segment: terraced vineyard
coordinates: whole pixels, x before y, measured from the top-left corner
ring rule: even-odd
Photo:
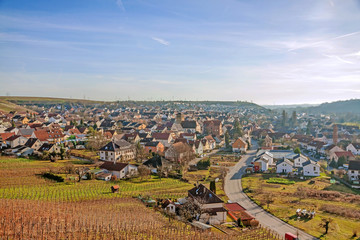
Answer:
[[[110,187],[116,183],[94,180],[85,180],[78,182],[67,180],[61,184],[39,177],[42,172],[61,168],[70,162],[66,160],[54,163],[24,159],[4,158],[0,156],[0,239],[148,239],[278,239],[272,233],[265,229],[260,228],[246,231],[230,231],[226,234],[217,230],[211,231],[200,231],[183,222],[169,218],[159,212],[145,206],[140,200],[131,197],[140,195],[155,198],[170,198],[175,199],[187,196],[187,191],[192,185],[175,179],[165,178],[159,179],[155,177],[145,180],[137,179],[116,181],[120,188],[118,193],[112,193]],[[67,179],[72,175],[61,174]]]

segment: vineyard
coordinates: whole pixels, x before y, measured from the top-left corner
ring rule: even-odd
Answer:
[[[158,211],[148,208],[140,201],[132,197],[139,195],[165,199],[170,198],[175,199],[187,196],[187,191],[192,185],[175,179],[165,178],[159,179],[155,177],[146,180],[136,179],[116,181],[120,188],[118,193],[112,193],[110,187],[115,183],[95,180],[84,180],[80,182],[67,181],[63,183],[57,183],[40,177],[39,173],[54,168],[62,167],[67,161],[60,161],[53,163],[42,161],[34,161],[26,159],[8,159],[0,157],[0,239],[133,239],[278,239],[272,233],[265,229],[260,228],[246,231],[230,231],[226,234],[220,231],[200,231],[181,221],[168,218]]]

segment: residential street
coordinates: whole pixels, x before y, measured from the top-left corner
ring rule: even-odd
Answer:
[[[242,190],[241,181],[241,177],[245,172],[246,166],[250,164],[256,153],[256,150],[258,147],[257,143],[253,141],[253,145],[249,151],[242,158],[230,171],[225,180],[225,192],[231,201],[236,202],[240,204],[260,222],[260,224],[273,230],[277,232],[280,236],[284,237],[286,232],[290,232],[294,234],[299,233],[299,237],[301,240],[318,239],[286,223],[265,211],[251,200],[247,196]]]

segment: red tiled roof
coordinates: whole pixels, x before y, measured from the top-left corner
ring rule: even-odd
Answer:
[[[12,136],[16,135],[15,134],[14,132],[10,132],[8,133],[0,133],[0,140],[1,138],[3,142],[4,141],[11,137]]]
[[[154,133],[153,132],[152,137],[156,139],[167,140],[169,139],[170,135],[169,133]]]
[[[335,152],[335,155],[338,157],[343,157],[341,156],[348,157],[356,157],[351,153],[353,152],[348,151],[344,151],[342,152]]]
[[[226,203],[225,206],[226,209],[230,211],[234,211],[245,210],[247,210],[240,205],[241,204],[235,203]]]
[[[43,130],[36,130],[38,131],[34,131],[34,133],[36,137],[37,138],[41,141],[47,141],[49,139],[49,135],[47,131]]]

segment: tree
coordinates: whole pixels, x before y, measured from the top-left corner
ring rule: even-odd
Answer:
[[[292,125],[294,128],[297,124],[297,116],[296,111],[293,111],[292,116],[291,123],[292,121]]]
[[[210,184],[210,190],[216,194],[216,185],[215,181],[211,181]]]
[[[226,148],[229,148],[230,146],[230,137],[228,131],[226,131],[225,136],[225,144]]]
[[[78,182],[80,182],[83,176],[86,174],[85,169],[84,167],[80,167],[76,168],[76,173],[78,176]]]
[[[297,147],[296,149],[295,147],[294,153],[297,154],[301,154],[301,151],[299,147]]]
[[[311,119],[310,121],[309,119],[306,130],[306,135],[310,135],[312,127]]]
[[[287,114],[285,110],[283,110],[282,115],[282,124],[281,122],[282,127],[285,127],[286,126],[287,118]]]
[[[148,178],[150,177],[151,172],[149,168],[144,165],[142,165],[138,167],[138,172],[142,181],[143,177]]]
[[[88,140],[87,147],[91,149],[92,150],[98,150],[105,145],[108,141],[102,134],[101,132],[95,131],[91,133],[89,133],[88,138]]]
[[[141,162],[143,162],[141,161],[145,158],[145,154],[146,155],[143,147],[140,143],[139,141],[136,145],[136,161]]]
[[[65,153],[65,149],[66,148],[62,147],[60,149],[60,156],[61,160],[64,160]]]
[[[201,216],[201,211],[200,207],[191,200],[190,200],[183,204],[179,210],[179,215],[183,220],[187,221],[191,221],[197,216]]]
[[[227,174],[228,170],[226,167],[222,166],[221,168],[220,166],[220,178],[222,181],[222,189],[224,189],[225,182],[225,178]]]
[[[236,119],[234,123],[234,137],[235,139],[239,137],[242,137],[243,135],[243,130],[241,125],[238,119]]]
[[[333,158],[330,163],[329,166],[333,168],[337,168],[338,166],[337,162],[333,159],[335,158]]]
[[[337,165],[342,167],[343,165],[344,164],[345,164],[347,160],[345,156],[340,156],[342,157],[339,157],[337,164]]]
[[[320,227],[325,228],[325,234],[324,232],[325,236],[328,232],[330,226],[330,222],[331,223],[334,221],[330,218],[323,218],[321,224],[320,222]]]

